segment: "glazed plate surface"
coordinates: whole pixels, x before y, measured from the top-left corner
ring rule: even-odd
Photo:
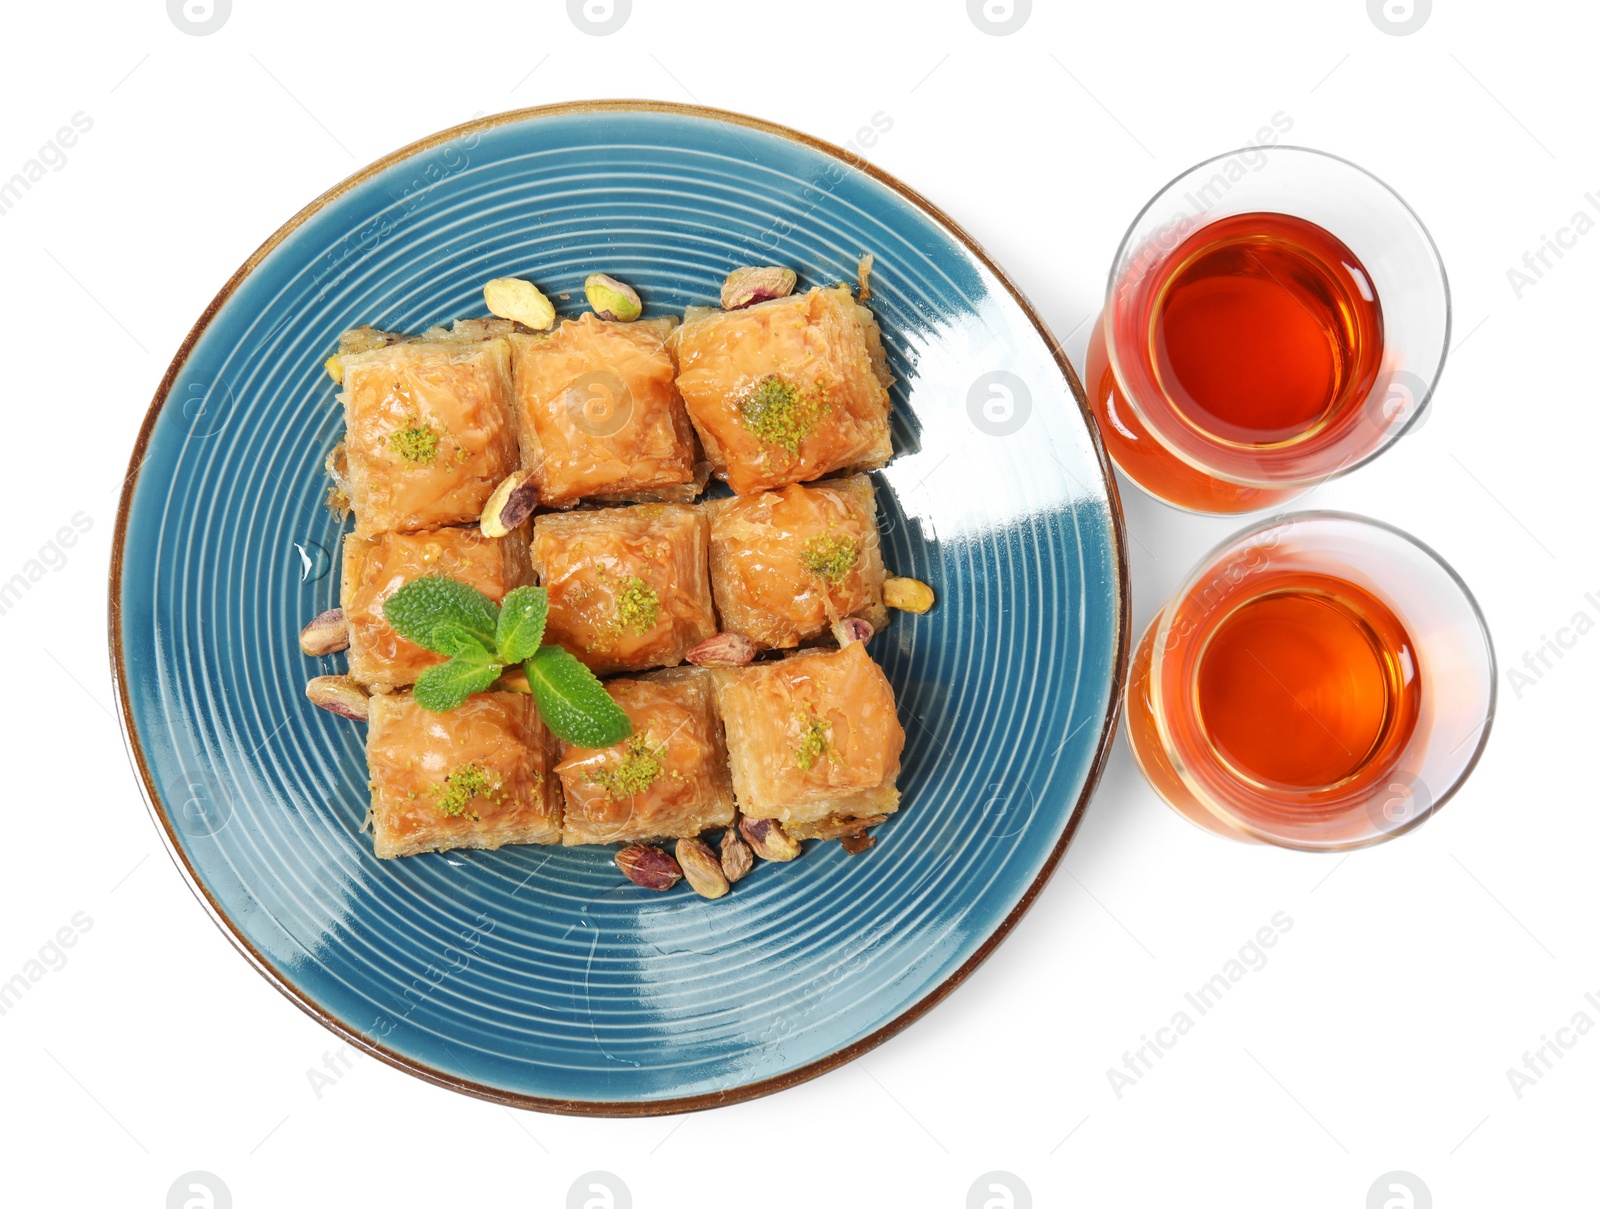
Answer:
[[[348,180],[292,220],[226,285],[179,352],[142,432],[119,518],[111,581],[111,641],[125,731],[157,823],[204,905],[264,976],[333,1030],[405,1070],[454,1088],[530,1108],[614,1114],[684,1111],[772,1091],[845,1062],[917,1017],[956,985],[1009,929],[1059,860],[1100,770],[1126,659],[1126,577],[1115,494],[1073,376],[1025,302],[967,238],[925,200],[842,151],[737,115],[636,101],[554,107],[489,118],[411,146]],[[605,271],[636,285],[652,315],[715,301],[723,275],[738,264],[788,264],[806,286],[854,280],[860,253],[875,253],[871,304],[882,324],[895,378],[894,461],[876,476],[887,565],[935,586],[940,604],[926,616],[901,615],[868,647],[894,684],[906,732],[901,808],[862,857],[816,842],[792,864],[762,865],[722,901],[701,901],[684,886],[660,896],[623,882],[607,848],[513,848],[376,861],[362,826],[367,796],[362,726],[311,708],[302,695],[308,677],[343,671],[343,656],[308,660],[295,644],[301,623],[337,603],[340,523],[324,506],[323,459],[343,429],[335,388],[321,367],[343,329],[362,323],[409,331],[484,312],[480,286],[492,276],[529,276],[575,316],[588,272]]]

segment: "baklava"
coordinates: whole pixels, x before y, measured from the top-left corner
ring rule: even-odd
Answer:
[[[616,678],[606,682],[606,690],[628,715],[634,727],[632,737],[612,747],[599,750],[567,745],[556,769],[565,794],[564,844],[631,843],[666,837],[694,837],[709,829],[732,824],[734,804],[721,725],[717,715],[711,671],[682,667],[635,678]]]
[[[514,587],[534,583],[525,535],[521,529],[503,538],[487,538],[476,528],[449,527],[422,533],[383,533],[369,539],[347,534],[343,553],[341,605],[349,632],[349,674],[356,680],[380,691],[410,685],[424,669],[445,659],[398,636],[383,614],[383,603],[409,581],[427,575],[445,575],[470,585],[498,602]]]
[[[513,338],[515,407],[524,467],[532,471],[544,505],[561,508],[585,499],[609,502],[649,500],[688,502],[704,487],[704,474],[698,474],[695,436],[674,381],[674,365],[665,343],[677,320],[670,318],[615,323],[589,314],[560,323],[551,333]]]
[[[884,570],[872,482],[865,475],[707,502],[702,506],[711,518],[710,570],[713,596],[724,629],[739,633],[762,648],[793,648],[827,633],[834,624],[849,616],[868,620],[875,632],[883,629],[888,619],[882,596]]]
[[[678,388],[715,472],[740,494],[812,480],[840,471],[880,468],[891,456],[887,362],[875,318],[844,287],[822,288],[729,311],[698,312],[674,333]]]
[[[339,355],[346,432],[341,451],[336,451],[338,486],[355,517],[355,531],[364,537],[383,532],[408,532],[475,521],[498,483],[519,466],[519,447],[513,415],[510,345],[506,338],[497,337],[474,341],[461,339],[405,340]]]
[[[675,504],[642,504],[633,506],[541,515],[534,520],[533,563],[550,600],[545,641],[564,645],[598,675],[679,665],[691,648],[717,632],[708,574],[709,520],[699,507]]]
[[[508,844],[552,844],[561,838],[561,795],[553,772],[552,741],[530,696],[496,692],[473,695],[455,710],[441,714],[424,710],[406,693],[376,695],[371,699],[367,751],[372,798],[371,817],[376,856],[390,858],[457,848],[496,848]]]
[[[898,719],[892,687],[861,642],[837,649],[804,651],[785,658],[715,671],[718,704],[724,727],[737,808],[748,817],[777,819],[793,839],[836,834],[853,820],[863,828],[874,825],[899,808],[896,782],[906,735]]]

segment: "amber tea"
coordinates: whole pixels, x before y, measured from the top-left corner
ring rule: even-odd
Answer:
[[[1280,519],[1238,538],[1199,570],[1152,623],[1135,655],[1128,693],[1127,729],[1135,757],[1151,783],[1180,813],[1211,831],[1307,848],[1346,847],[1381,839],[1419,821],[1451,791],[1475,756],[1492,699],[1492,656],[1475,607],[1453,575],[1418,546],[1389,528],[1338,513],[1303,513]],[[1459,733],[1440,748],[1441,729]]]
[[[1239,512],[1271,507],[1372,457],[1411,425],[1427,402],[1448,344],[1449,303],[1443,270],[1428,234],[1401,200],[1381,182],[1345,161],[1301,148],[1277,147],[1240,152],[1199,165],[1168,185],[1133,222],[1113,265],[1105,306],[1090,338],[1086,386],[1109,454],[1126,475],[1159,499],[1196,511]]]

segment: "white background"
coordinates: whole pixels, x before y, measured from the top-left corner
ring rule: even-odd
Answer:
[[[1501,710],[1483,763],[1457,800],[1410,837],[1344,858],[1282,853],[1203,835],[1162,806],[1119,745],[1064,865],[1012,937],[946,1004],[865,1059],[774,1098],[681,1118],[610,1121],[522,1114],[445,1092],[359,1056],[318,1096],[308,1076],[339,1043],[256,976],[206,916],[160,846],[114,725],[104,634],[105,581],[120,477],[149,398],[190,324],[235,267],[296,209],[372,159],[474,114],[575,98],[632,95],[736,108],[845,144],[880,111],[893,127],[864,154],[946,208],[1011,272],[1079,363],[1116,241],[1147,196],[1190,163],[1241,144],[1280,111],[1293,120],[1288,139],[1348,156],[1393,184],[1429,224],[1450,269],[1456,342],[1429,422],[1382,458],[1306,500],[1384,516],[1435,546],[1479,593],[1506,670],[1581,611],[1600,621],[1594,535],[1595,330],[1600,234],[1587,233],[1519,299],[1506,273],[1595,202],[1593,7],[1440,2],[1419,33],[1385,35],[1358,0],[1281,3],[1045,3],[1010,37],[980,33],[959,1],[755,3],[636,0],[627,25],[607,38],[581,33],[558,0],[458,5],[241,0],[216,34],[186,36],[157,1],[9,5],[0,100],[0,180],[15,172],[80,111],[93,126],[0,222],[0,319],[8,332],[2,581],[82,512],[93,528],[0,622],[11,857],[0,880],[0,981],[19,971],[78,912],[92,925],[0,1023],[6,1202],[160,1207],[180,1173],[209,1171],[239,1206],[562,1205],[581,1172],[614,1172],[639,1206],[963,1206],[978,1175],[1000,1169],[1038,1205],[1362,1206],[1379,1174],[1412,1171],[1442,1207],[1593,1203],[1599,1028],[1518,1098],[1505,1072],[1581,1010],[1600,1024],[1600,958],[1594,943],[1598,637],[1585,635],[1530,687],[1501,678]],[[1125,487],[1137,627],[1232,522],[1182,516]],[[1120,1099],[1105,1075],[1280,910],[1294,921],[1268,958]]]

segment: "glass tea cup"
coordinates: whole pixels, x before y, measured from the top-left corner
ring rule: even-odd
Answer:
[[[1495,657],[1484,619],[1466,585],[1433,551],[1395,528],[1352,514],[1324,511],[1277,516],[1241,532],[1209,554],[1151,623],[1134,657],[1127,693],[1126,728],[1134,757],[1153,788],[1179,813],[1216,834],[1304,850],[1343,850],[1377,843],[1412,828],[1444,804],[1474,767],[1486,743],[1495,708]]]
[[[1122,241],[1111,271],[1104,309],[1091,335],[1085,381],[1109,454],[1125,475],[1160,500],[1196,512],[1233,513],[1273,507],[1374,457],[1419,420],[1442,370],[1450,334],[1450,298],[1445,271],[1429,233],[1406,203],[1379,179],[1343,159],[1298,146],[1249,147],[1199,164],[1173,180],[1145,206]]]

